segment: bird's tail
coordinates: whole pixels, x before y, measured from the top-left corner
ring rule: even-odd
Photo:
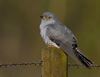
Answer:
[[[75,56],[79,59],[80,62],[88,68],[90,68],[92,65],[93,64],[92,61],[91,61],[84,56],[77,47],[76,49],[75,47],[74,52]]]

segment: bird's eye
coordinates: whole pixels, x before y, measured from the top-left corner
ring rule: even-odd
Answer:
[[[40,16],[41,20],[43,17],[44,16]]]
[[[48,19],[51,19],[53,17],[49,16]]]

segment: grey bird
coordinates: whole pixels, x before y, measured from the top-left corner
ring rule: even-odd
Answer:
[[[70,57],[81,62],[82,64],[88,68],[89,68],[91,67],[93,63],[81,53],[79,47],[78,49],[77,40],[75,36],[69,28],[67,27],[62,23],[60,21],[57,17],[57,16],[50,12],[44,12],[41,17],[40,30],[41,37],[42,37],[44,41],[47,45],[52,46],[63,49],[65,54],[69,55]]]

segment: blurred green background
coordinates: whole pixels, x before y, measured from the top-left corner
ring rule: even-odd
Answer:
[[[75,34],[78,39],[79,45],[80,47],[86,55],[96,64],[100,65],[100,20],[100,1],[98,0],[0,0],[0,64],[13,63],[18,63],[29,62],[40,61],[41,57],[41,48],[42,50],[45,46],[45,45],[40,36],[39,29],[40,20],[39,16],[45,11],[49,11],[48,10],[55,13],[61,20],[64,24],[68,25],[68,26]],[[24,66],[18,67],[0,68],[0,77],[41,77],[41,68],[40,66],[36,66],[32,65],[34,66]],[[69,66],[69,77],[90,77],[88,76],[95,77],[100,77],[100,68],[96,68],[89,70],[85,68],[70,68]],[[71,59],[68,60],[70,60],[69,62],[74,64],[76,62],[72,62]]]

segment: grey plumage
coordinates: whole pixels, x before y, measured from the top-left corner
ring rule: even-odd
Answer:
[[[42,37],[46,44],[55,46],[55,47],[63,49],[65,54],[67,54],[73,58],[74,59],[78,60],[84,65],[89,68],[92,64],[92,62],[88,59],[81,53],[80,52],[80,51],[77,46],[77,40],[75,36],[69,28],[62,24],[56,16],[50,12],[47,12],[43,13],[43,14],[40,26],[40,33]]]

